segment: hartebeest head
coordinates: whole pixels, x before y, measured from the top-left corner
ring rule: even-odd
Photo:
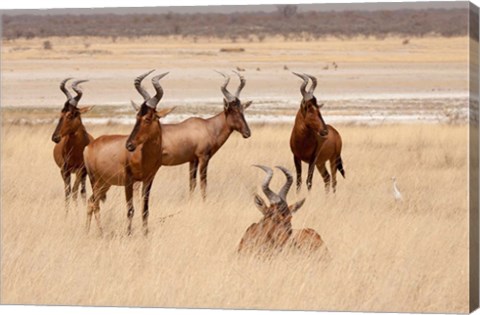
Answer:
[[[82,125],[81,114],[90,111],[94,106],[79,108],[77,106],[83,94],[82,90],[78,86],[79,83],[87,82],[87,80],[79,80],[73,82],[71,88],[76,92],[76,96],[72,97],[71,93],[66,89],[65,85],[70,78],[65,78],[60,84],[60,88],[62,92],[66,95],[67,99],[61,111],[59,120],[56,128],[52,136],[52,142],[59,143],[62,137],[66,136],[66,135],[75,133]]]
[[[227,86],[230,80],[229,76],[223,73],[219,72],[225,79],[224,83],[221,87],[222,94],[224,95],[224,110],[226,117],[227,121],[227,125],[234,130],[239,132],[244,138],[248,138],[252,135],[249,127],[245,119],[244,114],[244,110],[248,108],[251,105],[252,101],[249,101],[244,104],[243,105],[239,99],[239,96],[246,83],[245,78],[237,72],[233,71],[239,76],[240,84],[234,96],[227,90]]]
[[[126,150],[133,151],[140,145],[147,141],[158,132],[161,132],[161,128],[159,119],[167,115],[175,108],[167,108],[157,111],[156,108],[163,95],[163,90],[158,81],[169,73],[168,72],[158,75],[152,78],[152,83],[155,89],[156,93],[152,98],[148,93],[141,85],[141,81],[153,71],[153,70],[141,75],[135,79],[134,84],[137,90],[144,98],[144,102],[139,107],[136,118],[136,122],[132,131],[126,143]]]
[[[306,74],[302,74],[291,72],[295,75],[301,78],[303,82],[300,88],[301,93],[303,98],[301,104],[301,112],[304,117],[305,125],[309,128],[318,131],[321,137],[326,137],[328,134],[328,130],[326,125],[320,112],[320,108],[322,108],[323,104],[318,105],[316,97],[313,94],[313,93],[317,85],[317,80],[314,76]],[[308,83],[309,78],[311,79],[312,83],[307,93],[306,88]]]
[[[305,203],[305,198],[291,205],[288,205],[286,197],[293,182],[293,178],[290,172],[285,168],[281,166],[275,166],[284,173],[286,177],[286,181],[285,183],[278,193],[273,192],[269,187],[270,182],[273,176],[273,172],[271,168],[261,165],[253,165],[264,170],[267,174],[262,185],[262,189],[270,204],[269,206],[257,193],[254,197],[254,203],[263,215],[263,225],[268,229],[265,232],[269,234],[274,245],[282,245],[291,234],[292,232],[292,227],[291,223],[292,215]]]

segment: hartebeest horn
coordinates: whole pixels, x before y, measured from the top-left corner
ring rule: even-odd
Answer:
[[[307,101],[313,98],[313,91],[315,88],[317,84],[316,78],[311,79],[313,80],[312,85],[308,92],[306,91],[306,87],[308,83],[309,78],[313,78],[309,76],[305,74],[301,74],[293,72],[292,73],[299,77],[303,79],[304,81],[301,86],[300,89],[302,95],[304,100]]]
[[[164,93],[162,88],[160,84],[159,85],[159,80],[165,76],[170,72],[166,72],[164,73],[156,76],[152,78],[152,83],[156,91],[156,95],[149,99],[145,104],[150,107],[156,109],[156,107],[159,102],[163,96]]]
[[[141,85],[142,80],[154,71],[156,70],[154,69],[152,70],[147,72],[137,77],[134,81],[134,85],[138,92],[141,94],[145,101],[149,100],[151,97],[149,94]]]
[[[291,72],[295,75],[299,77],[304,81],[301,86],[300,89],[301,93],[304,98],[306,97],[307,93],[305,89],[308,83],[308,77],[303,74],[295,73],[297,72]]]
[[[235,97],[238,98],[240,94],[240,93],[245,86],[246,82],[245,78],[238,72],[234,70],[231,70],[239,77],[240,83],[240,84],[235,94]]]
[[[279,192],[278,194],[281,199],[286,202],[286,198],[290,188],[291,187],[293,182],[293,178],[289,170],[282,166],[276,166],[277,169],[279,169],[285,174],[286,178],[286,182]]]
[[[66,95],[67,99],[68,100],[72,99],[72,95],[70,93],[66,88],[65,85],[67,82],[68,81],[72,79],[71,77],[64,79],[60,84],[60,88],[62,92]]]
[[[308,92],[310,94],[313,96],[313,93],[317,85],[317,81],[316,77],[312,76],[313,75],[305,74],[311,79],[312,83],[312,84]]]
[[[269,200],[271,204],[276,204],[280,202],[281,198],[269,188],[269,185],[271,180],[273,176],[273,172],[272,169],[266,166],[260,165],[252,165],[259,168],[266,172],[266,176],[263,183],[262,184],[262,190]]]
[[[76,107],[78,104],[78,103],[83,95],[83,91],[77,86],[81,83],[88,82],[88,80],[78,80],[73,82],[71,88],[75,91],[77,95],[72,99],[71,98],[69,103],[71,104],[71,105]]]
[[[221,86],[221,90],[227,101],[228,102],[234,101],[235,99],[235,98],[226,88],[230,80],[230,77],[227,75],[221,72],[214,70],[225,78],[224,84]]]

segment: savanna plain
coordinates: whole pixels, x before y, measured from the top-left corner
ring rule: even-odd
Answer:
[[[209,167],[208,199],[203,203],[198,191],[190,198],[188,188],[188,166],[162,167],[156,177],[151,195],[150,234],[146,237],[142,234],[140,203],[137,197],[133,236],[126,235],[126,211],[123,189],[113,186],[101,211],[105,233],[102,238],[94,228],[87,235],[85,231],[86,207],[81,201],[66,214],[64,209],[63,184],[52,158],[51,126],[12,126],[3,127],[2,159],[2,303],[190,307],[402,311],[467,311],[468,300],[467,157],[467,127],[446,125],[336,126],[346,140],[343,155],[346,179],[339,178],[337,194],[325,194],[320,176],[315,173],[313,190],[308,194],[305,187],[299,195],[292,190],[288,197],[290,202],[306,196],[306,203],[293,218],[293,228],[311,227],[320,233],[330,253],[330,258],[284,253],[269,260],[238,256],[235,250],[246,227],[262,217],[253,204],[252,194],[259,191],[264,174],[250,164],[283,165],[294,170],[288,143],[290,125],[253,125],[251,139],[246,140],[236,133],[212,160]],[[88,126],[93,135],[131,132],[127,126]],[[395,174],[405,201],[395,202],[392,195],[391,178]],[[271,185],[278,190],[285,180],[282,173],[276,172]]]
[[[363,38],[339,39],[327,38],[317,41],[287,42],[275,37],[261,42],[231,42],[200,38],[195,44],[189,40],[156,37],[105,39],[92,37],[4,40],[2,47],[1,229],[1,302],[7,304],[46,304],[185,307],[420,312],[468,312],[469,267],[467,191],[468,127],[465,122],[451,121],[437,122],[357,124],[330,121],[332,115],[367,115],[374,103],[376,112],[386,109],[401,115],[405,110],[420,116],[430,110],[441,113],[444,107],[467,109],[467,36],[450,38],[430,37],[410,39],[391,37],[382,40]],[[161,81],[166,93],[159,106],[178,106],[175,112],[188,116],[217,113],[223,108],[219,86],[223,80],[213,69],[225,71],[241,67],[248,82],[240,99],[255,101],[245,113],[246,120],[260,113],[289,116],[290,122],[251,122],[252,138],[244,139],[235,132],[209,163],[207,200],[203,202],[198,189],[191,197],[188,188],[188,165],[160,168],[152,188],[148,237],[142,234],[140,198],[135,196],[134,234],[127,236],[127,218],[124,189],[113,186],[101,207],[104,235],[100,236],[94,223],[88,235],[85,230],[86,206],[81,200],[66,213],[61,175],[54,161],[51,137],[64,97],[58,88],[59,81],[69,76],[92,81],[82,85],[84,96],[79,106],[96,105],[84,118],[85,127],[95,137],[105,134],[130,134],[134,115],[129,107],[130,98],[139,101],[132,79],[152,68],[172,72]],[[251,164],[282,165],[294,172],[289,136],[300,100],[299,81],[289,71],[310,72],[320,80],[315,96],[326,105],[321,109],[325,121],[334,125],[343,138],[342,157],[347,179],[338,176],[337,194],[325,193],[321,177],[315,172],[312,191],[289,192],[289,203],[306,197],[306,203],[293,217],[293,228],[313,228],[323,237],[330,257],[284,252],[271,259],[239,256],[235,251],[245,230],[262,216],[253,203],[253,193],[258,192],[265,174]],[[98,124],[88,118],[114,115],[128,116],[127,124]],[[394,202],[391,176],[395,176],[404,201]],[[284,175],[276,169],[271,186],[278,190],[284,182]],[[221,48],[245,48],[244,52],[222,53]],[[236,89],[237,78],[233,76],[230,91]],[[38,118],[48,118],[47,123],[36,123]]]

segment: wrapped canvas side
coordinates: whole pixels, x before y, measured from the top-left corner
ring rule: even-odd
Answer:
[[[470,40],[469,61],[469,105],[470,109],[469,130],[469,203],[470,248],[469,251],[470,255],[469,259],[470,271],[470,313],[478,308],[479,298],[479,61],[479,14],[478,7],[470,2],[469,23]]]

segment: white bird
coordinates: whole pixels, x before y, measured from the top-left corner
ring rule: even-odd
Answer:
[[[396,201],[402,201],[403,199],[402,195],[399,190],[396,183],[396,176],[392,177],[393,185],[393,194]]]

